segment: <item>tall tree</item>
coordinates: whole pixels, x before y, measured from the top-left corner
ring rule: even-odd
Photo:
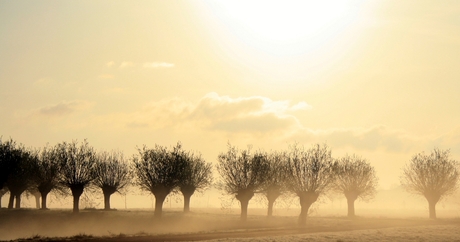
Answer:
[[[181,153],[185,158],[186,163],[185,164],[178,187],[184,198],[184,212],[190,212],[190,199],[193,194],[198,190],[204,189],[212,184],[212,163],[206,163],[204,159],[201,156],[201,154],[196,154],[189,152],[182,151]]]
[[[241,208],[241,220],[247,220],[247,215],[248,203],[255,193],[260,192],[265,181],[268,170],[266,153],[261,152],[251,153],[251,148],[244,150],[239,150],[229,144],[227,152],[219,154],[218,159],[217,169],[220,175],[221,179],[219,183],[219,188],[229,194],[234,196],[240,202]]]
[[[347,200],[348,208],[348,217],[355,217],[355,210],[354,203],[358,198],[365,200],[372,198],[375,194],[378,181],[373,167],[364,159],[356,155],[350,156],[348,155],[338,160],[335,174],[336,178],[332,188],[337,192],[344,194]]]
[[[272,152],[267,155],[267,173],[265,176],[265,180],[262,187],[261,191],[265,196],[267,198],[268,204],[267,216],[270,217],[273,215],[273,207],[275,202],[282,194],[286,192],[286,184],[287,172],[285,159],[286,155],[285,152]]]
[[[457,189],[459,177],[458,162],[450,158],[450,151],[446,150],[434,149],[430,154],[420,153],[415,155],[403,170],[403,174],[401,177],[401,184],[408,192],[424,196],[427,200],[429,207],[429,218],[436,219],[436,204],[443,198],[453,193]]]
[[[287,167],[289,179],[287,181],[288,189],[299,197],[301,208],[301,212],[299,216],[299,224],[305,224],[310,206],[322,195],[329,191],[334,181],[334,162],[329,148],[326,144],[322,146],[317,144],[307,150],[295,144],[296,145],[291,146],[287,158]]]
[[[181,177],[181,171],[183,171],[186,163],[184,157],[180,154],[181,148],[181,144],[179,143],[170,151],[164,147],[157,145],[153,149],[149,149],[145,146],[141,149],[139,149],[139,155],[134,157],[134,170],[136,177],[136,183],[144,190],[151,192],[155,197],[155,217],[161,217],[164,200],[179,184]]]
[[[101,188],[104,196],[104,210],[110,210],[110,197],[113,193],[122,191],[124,189],[130,184],[132,175],[130,171],[129,166],[124,158],[123,153],[119,151],[113,151],[109,152],[102,152],[97,155],[97,161],[94,168],[94,178],[93,182],[95,186]]]
[[[54,147],[49,147],[47,146],[41,150],[40,154],[36,162],[34,173],[32,177],[34,181],[35,190],[41,197],[41,209],[47,210],[47,197],[49,193],[53,190],[63,190],[63,188],[59,182],[60,174],[60,166],[59,153],[58,146]],[[37,195],[35,192],[33,195]]]
[[[70,189],[73,197],[73,213],[79,213],[79,203],[80,197],[83,193],[84,189],[89,185],[94,178],[94,174],[93,170],[96,160],[96,154],[93,148],[89,145],[86,140],[80,144],[76,141],[70,142],[72,143],[63,142],[56,145],[57,158],[59,161],[60,172],[59,181],[62,185]]]

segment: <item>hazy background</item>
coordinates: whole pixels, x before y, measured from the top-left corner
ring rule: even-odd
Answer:
[[[170,146],[180,140],[186,150],[199,150],[208,161],[215,162],[219,152],[225,151],[227,142],[244,148],[248,144],[267,150],[285,149],[294,142],[308,145],[327,142],[336,157],[353,152],[368,159],[376,169],[381,189],[390,189],[398,185],[401,168],[416,152],[428,152],[434,148],[451,149],[453,159],[460,159],[460,1],[387,0],[283,1],[14,1],[0,0],[0,134],[5,139],[11,138],[28,146],[39,147],[64,141],[88,139],[89,143],[99,150],[121,149],[129,157],[136,152],[136,146],[160,144]],[[192,197],[192,208],[196,205]]]

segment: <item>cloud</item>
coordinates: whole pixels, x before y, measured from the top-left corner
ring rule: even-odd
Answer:
[[[73,100],[75,101],[64,101],[57,104],[44,107],[40,108],[37,112],[39,115],[48,116],[53,116],[55,117],[60,116],[64,116],[72,113],[76,111],[79,111],[87,109],[91,106],[91,103],[87,101],[77,100]]]
[[[52,83],[54,81],[50,78],[46,77],[45,78],[41,78],[35,81],[34,84],[37,85],[47,85]]]
[[[121,63],[119,67],[120,68],[124,68],[136,66],[135,65],[133,62],[125,61]]]
[[[171,68],[175,66],[176,65],[172,63],[162,62],[147,62],[143,64],[143,67],[146,68]]]
[[[114,61],[110,61],[106,63],[106,66],[110,68],[111,67],[115,65],[115,62]]]
[[[114,75],[108,74],[102,74],[98,76],[100,79],[113,79],[114,77]]]

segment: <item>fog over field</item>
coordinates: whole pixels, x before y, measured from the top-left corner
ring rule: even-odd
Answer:
[[[453,228],[459,224],[460,208],[460,1],[380,0],[332,0],[314,1],[292,0],[176,0],[128,1],[110,0],[52,1],[0,0],[0,240],[35,237],[76,236],[72,240],[125,240],[228,240],[245,237],[249,240],[362,241],[375,240],[439,241],[460,240]],[[57,229],[60,224],[69,229]]]

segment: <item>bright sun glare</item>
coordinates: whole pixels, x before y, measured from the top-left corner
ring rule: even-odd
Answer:
[[[278,54],[290,54],[285,52],[298,52],[311,51],[329,41],[335,36],[343,31],[354,19],[356,15],[355,8],[358,4],[356,0],[340,0],[304,1],[280,1],[254,0],[244,1],[227,0],[223,1],[215,1],[209,2],[209,4],[218,17],[223,21],[236,37],[246,44],[268,51],[274,51]],[[298,49],[300,45],[304,49]]]

